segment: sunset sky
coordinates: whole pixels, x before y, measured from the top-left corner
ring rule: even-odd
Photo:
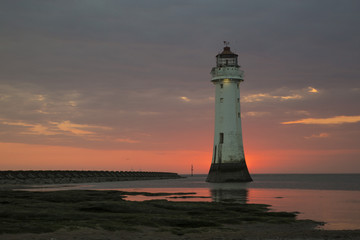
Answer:
[[[239,55],[239,62],[245,72],[245,80],[241,85],[241,104],[245,157],[251,173],[360,173],[360,1],[314,0],[250,0],[246,1],[188,0],[175,1],[163,0],[130,0],[118,1],[112,0],[44,1],[26,0],[22,1],[4,0],[0,4],[0,170],[133,170],[190,173],[190,167],[193,163],[195,173],[207,173],[211,164],[214,124],[214,87],[210,81],[210,70],[215,64],[215,55],[222,50],[224,40],[229,41],[231,49]]]

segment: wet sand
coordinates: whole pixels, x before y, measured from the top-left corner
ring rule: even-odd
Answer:
[[[260,204],[242,204],[230,202],[217,203],[213,202],[174,202],[163,200],[156,200],[140,202],[125,201],[125,196],[138,193],[115,191],[98,191],[78,190],[72,191],[38,192],[8,191],[0,191],[0,239],[4,240],[37,239],[41,240],[80,239],[98,240],[133,239],[282,239],[360,239],[360,230],[348,231],[328,231],[315,229],[320,223],[309,220],[296,220],[296,213],[278,212],[269,212],[269,206]],[[150,193],[140,193],[145,195]]]

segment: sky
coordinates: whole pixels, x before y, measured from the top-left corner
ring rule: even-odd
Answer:
[[[207,173],[211,164],[214,124],[214,87],[211,81],[210,70],[215,64],[215,55],[222,51],[224,41],[229,41],[231,50],[239,55],[239,62],[245,73],[240,92],[245,157],[250,173],[360,173],[360,14],[360,2],[356,0],[339,1],[335,0],[226,0],[222,1],[210,0],[137,0],[103,0],[52,1],[38,0],[2,0],[0,4],[0,170],[66,170],[163,171],[189,173],[192,165],[195,173]]]

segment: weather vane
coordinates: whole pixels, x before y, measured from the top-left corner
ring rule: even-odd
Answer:
[[[223,41],[224,45],[227,47],[230,43],[231,42],[225,41]]]

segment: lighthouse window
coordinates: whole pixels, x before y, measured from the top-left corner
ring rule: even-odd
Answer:
[[[223,102],[223,98],[220,98],[220,102],[222,103]]]
[[[240,102],[240,100],[241,99],[237,98],[237,102]]]
[[[220,87],[223,88],[223,84],[220,84]]]
[[[240,113],[238,113],[238,118],[240,118]]]
[[[220,133],[220,136],[219,143],[223,143],[224,141],[224,133]]]
[[[239,90],[239,83],[237,83],[237,87]]]

